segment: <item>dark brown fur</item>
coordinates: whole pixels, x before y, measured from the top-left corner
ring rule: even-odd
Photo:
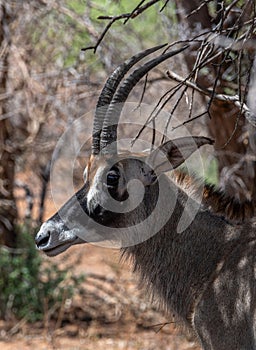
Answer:
[[[205,183],[181,171],[176,171],[172,173],[172,178],[177,184],[180,187],[189,195],[197,199],[201,198],[203,207],[209,210],[215,214],[217,214],[234,223],[241,223],[245,221],[250,220],[255,217],[255,200],[248,200],[241,202],[235,197],[231,197],[225,194],[222,190],[218,189],[213,185]]]

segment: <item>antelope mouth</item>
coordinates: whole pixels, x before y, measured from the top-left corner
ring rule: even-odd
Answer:
[[[52,257],[58,255],[68,249],[70,246],[78,244],[87,243],[76,235],[73,230],[68,230],[64,224],[56,225],[50,220],[42,225],[40,229],[35,238],[36,245],[38,250],[43,251],[47,255]]]
[[[84,243],[88,243],[87,242],[82,240],[78,237],[75,237],[74,239],[60,243],[60,244],[53,247],[47,245],[44,247],[38,247],[38,249],[44,252],[47,256],[52,257],[56,256],[62,253],[72,246],[75,245]]]

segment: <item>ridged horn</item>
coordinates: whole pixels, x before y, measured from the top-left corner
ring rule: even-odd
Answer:
[[[100,152],[100,140],[104,119],[106,115],[109,106],[119,84],[129,69],[139,61],[148,55],[166,46],[168,44],[162,44],[149,49],[143,51],[133,56],[117,67],[107,80],[102,90],[97,103],[94,119],[92,139],[92,154],[95,155]]]
[[[120,118],[124,103],[127,99],[129,94],[142,77],[146,75],[149,71],[165,60],[181,52],[186,49],[188,45],[177,50],[168,52],[157,57],[151,60],[143,65],[139,67],[135,70],[129,76],[120,86],[114,95],[106,113],[103,125],[101,136],[101,143],[100,148],[102,152],[109,153],[117,153],[117,146],[115,141],[117,140],[117,131],[118,123]],[[111,151],[105,147],[109,145],[114,142],[111,148]]]

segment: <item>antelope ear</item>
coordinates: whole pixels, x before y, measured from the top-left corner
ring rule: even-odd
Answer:
[[[169,171],[176,168],[180,165],[193,153],[202,146],[206,144],[213,144],[214,141],[206,137],[182,137],[171,141],[166,142],[160,146],[149,155],[148,160],[148,164],[154,169],[156,174],[159,174],[163,172]]]

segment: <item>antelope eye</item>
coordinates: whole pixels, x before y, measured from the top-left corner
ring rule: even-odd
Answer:
[[[116,187],[117,186],[119,181],[120,175],[119,171],[117,169],[113,169],[109,171],[107,175],[107,186],[114,187]]]

